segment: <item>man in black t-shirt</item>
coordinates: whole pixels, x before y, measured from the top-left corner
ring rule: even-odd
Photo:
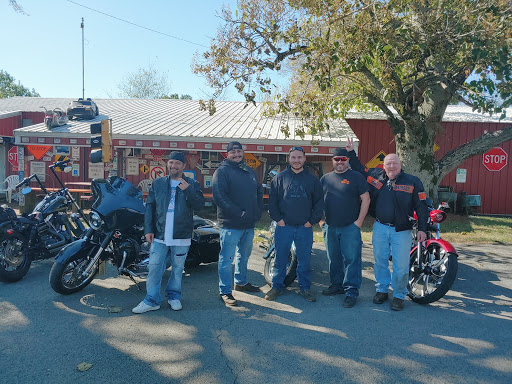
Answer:
[[[356,303],[362,281],[362,264],[361,259],[362,245],[360,229],[362,225],[370,204],[370,199],[367,182],[361,174],[350,169],[347,149],[337,147],[332,158],[333,171],[323,176],[320,181],[323,187],[325,212],[326,219],[322,226],[329,261],[330,287],[321,292],[325,295],[346,294],[343,304],[345,308],[352,308]]]

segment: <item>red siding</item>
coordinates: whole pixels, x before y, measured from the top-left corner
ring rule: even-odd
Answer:
[[[44,121],[44,117],[45,113],[43,112],[23,112],[22,115],[23,119],[31,119],[33,124],[43,123]]]
[[[6,136],[13,137],[13,130],[21,127],[22,125],[22,119],[21,114],[18,115],[9,117],[1,119],[0,120],[0,136]]]
[[[512,167],[511,163],[512,149],[512,139],[500,145],[508,155],[508,164],[500,171],[496,172],[488,171],[483,164],[483,155],[477,155],[460,164],[458,168],[467,169],[467,183],[456,183],[456,170],[449,173],[440,184],[453,187],[456,192],[464,191],[471,195],[481,195],[482,205],[477,212],[492,214],[512,214]],[[387,153],[391,153],[395,151],[394,137],[387,121],[365,120],[346,120],[359,139],[359,156],[363,164],[369,161],[381,150]],[[436,154],[438,160],[450,150],[483,134],[485,130],[492,132],[511,125],[510,124],[498,123],[456,122],[443,123],[445,131],[436,138],[436,142],[440,147]]]

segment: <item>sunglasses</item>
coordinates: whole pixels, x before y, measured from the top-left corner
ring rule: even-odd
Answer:
[[[333,157],[333,160],[337,162],[342,161],[347,161],[348,159],[349,158],[345,156],[341,156],[339,157]]]
[[[305,153],[304,149],[302,147],[298,146],[293,146],[295,147],[291,147],[289,150],[289,153],[293,151],[300,151],[304,153]]]

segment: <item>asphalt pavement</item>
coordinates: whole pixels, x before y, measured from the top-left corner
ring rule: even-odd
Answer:
[[[407,299],[403,312],[390,311],[389,303],[373,305],[374,283],[371,245],[363,247],[363,286],[355,308],[346,309],[341,306],[344,296],[324,297],[320,291],[329,285],[325,252],[321,244],[315,244],[312,260],[312,288],[317,294],[317,302],[309,303],[297,294],[298,286],[296,282],[274,302],[264,300],[264,293],[268,290],[263,277],[263,250],[255,247],[249,263],[249,282],[263,287],[260,294],[233,293],[239,301],[238,307],[226,307],[219,298],[217,284],[217,264],[202,265],[186,272],[183,279],[183,311],[175,312],[164,302],[160,310],[140,315],[131,314],[131,310],[144,296],[145,282],[140,282],[141,292],[127,277],[116,277],[112,266],[81,292],[66,297],[55,293],[47,282],[52,260],[34,263],[27,276],[15,284],[0,283],[0,383],[185,383],[294,383],[512,383],[512,246],[486,245],[456,246],[460,254],[458,276],[451,290],[442,300],[430,305],[418,305]],[[81,373],[76,367],[84,362],[92,365]]]

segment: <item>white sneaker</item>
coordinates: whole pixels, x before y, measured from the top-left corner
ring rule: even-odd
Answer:
[[[147,304],[143,301],[141,301],[137,306],[132,309],[132,312],[136,314],[141,314],[150,311],[154,311],[160,309],[160,305],[154,306],[149,305]]]
[[[182,309],[182,305],[180,301],[181,300],[176,299],[168,300],[169,305],[170,305],[172,310],[177,311],[181,310]]]

